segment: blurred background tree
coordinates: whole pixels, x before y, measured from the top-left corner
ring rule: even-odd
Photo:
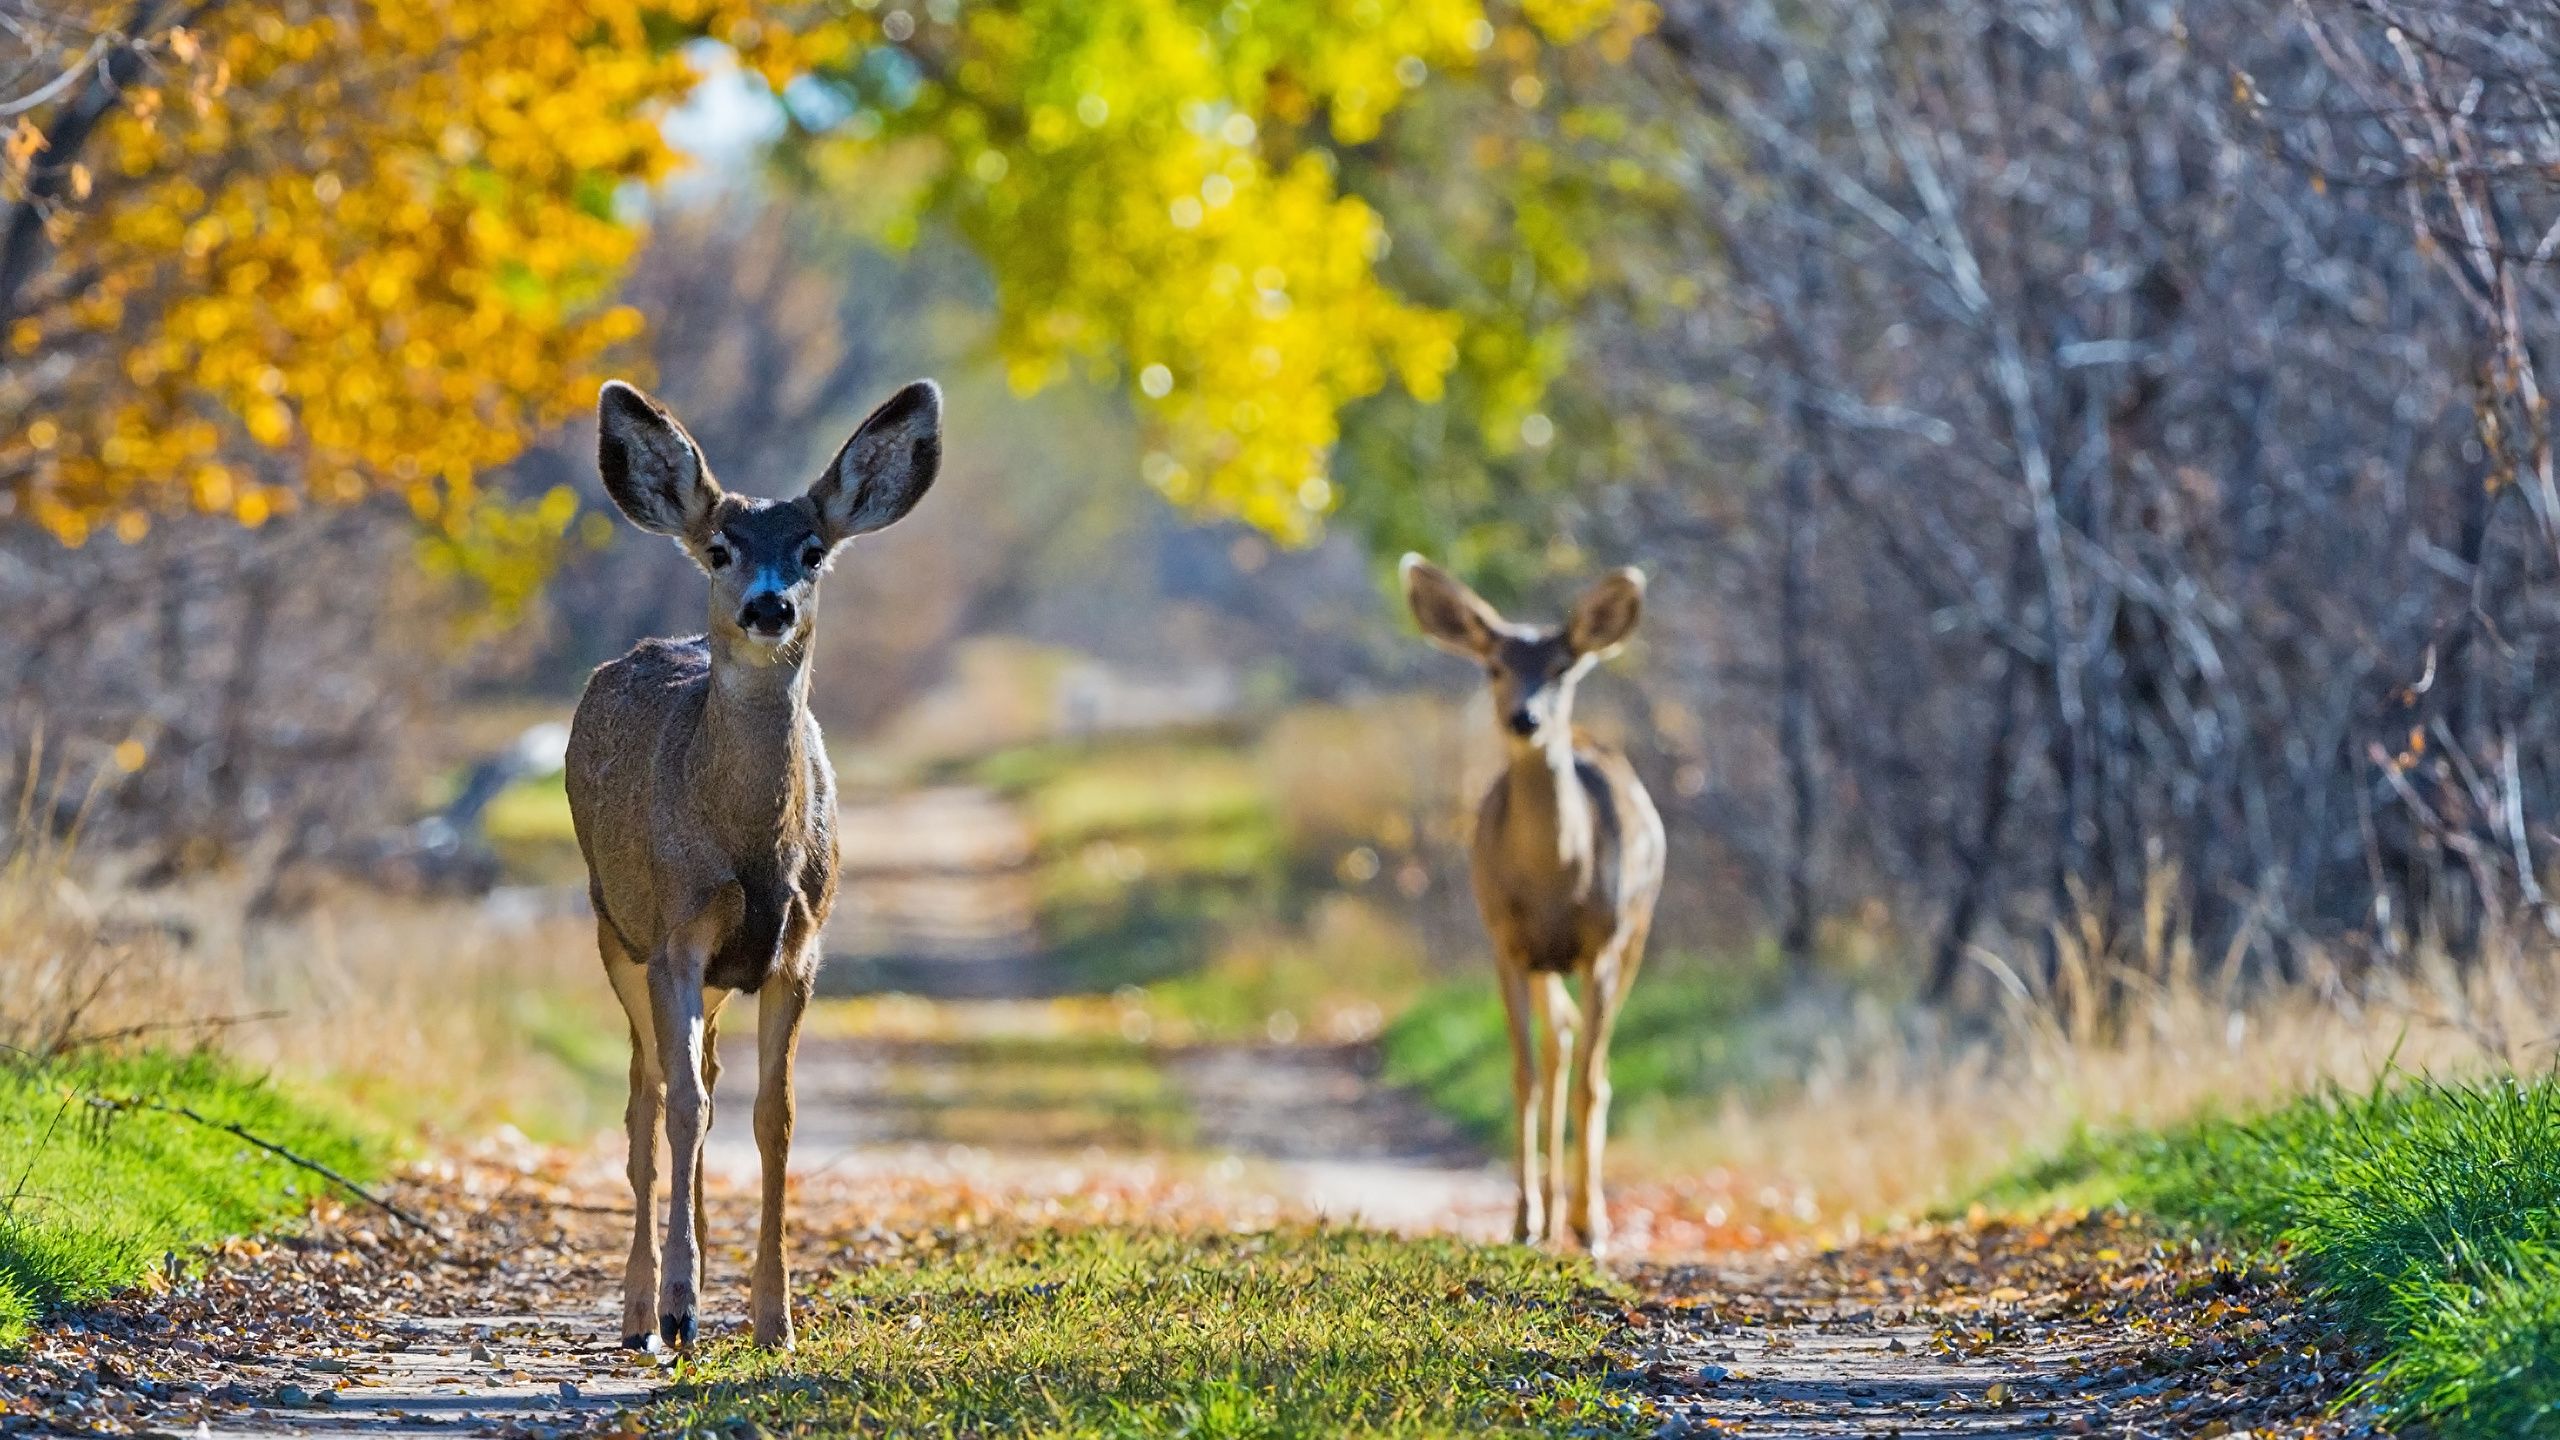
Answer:
[[[1046,3],[44,6],[6,0],[23,53],[8,59],[0,426],[0,686],[7,739],[50,728],[133,770],[106,808],[148,835],[318,833],[322,853],[419,810],[462,743],[418,723],[461,695],[514,721],[552,711],[597,658],[697,618],[680,559],[617,528],[594,490],[583,413],[603,373],[648,371],[740,486],[787,494],[886,385],[930,369],[952,382],[956,438],[946,496],[832,583],[826,713],[845,733],[910,734],[985,640],[1028,645],[1053,664],[1220,677],[1264,712],[1444,681],[1384,604],[1381,558],[1422,547],[1531,611],[1602,563],[1642,563],[1657,580],[1640,665],[1609,719],[1674,813],[1697,949],[1769,934],[1808,978],[1842,956],[1896,955],[1893,983],[1958,996],[1986,944],[2157,952],[2172,933],[2254,975],[2298,974],[2304,945],[2349,937],[2378,955],[2553,919],[2544,894],[2560,715],[2550,701],[2553,450],[2541,373],[2554,323],[2553,48],[2492,4],[2049,4],[2027,21],[1997,5],[1122,0]],[[1413,799],[1397,844],[1446,868]]]

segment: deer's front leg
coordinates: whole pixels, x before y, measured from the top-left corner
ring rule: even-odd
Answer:
[[[608,979],[627,1015],[632,1051],[625,1119],[628,1148],[627,1174],[634,1202],[633,1235],[626,1263],[621,1337],[625,1348],[644,1349],[657,1328],[659,1244],[654,1195],[663,1085],[645,967],[623,950],[609,928],[600,923],[602,949]]]
[[[1543,1150],[1546,1188],[1544,1210],[1545,1227],[1538,1239],[1559,1243],[1565,1235],[1565,1212],[1568,1202],[1566,1149],[1569,1078],[1580,1015],[1561,975],[1549,971],[1530,977],[1532,1006],[1538,1029]]]
[[[1608,1251],[1610,1230],[1602,1178],[1612,1091],[1607,1070],[1614,1027],[1641,961],[1646,928],[1640,924],[1605,951],[1585,974],[1584,992],[1591,1006],[1588,1029],[1577,1057],[1572,1098],[1579,1133],[1572,1161],[1568,1227],[1595,1258]]]
[[[1571,1156],[1567,1226],[1595,1259],[1608,1253],[1609,1225],[1601,1180],[1611,1097],[1608,1069],[1610,1046],[1618,1005],[1607,978],[1596,974],[1587,991],[1595,1000],[1588,1033],[1583,1037],[1573,1073],[1571,1100],[1579,1129]]]
[[[1529,977],[1524,969],[1505,961],[1500,968],[1500,986],[1510,1035],[1513,1063],[1517,1197],[1512,1239],[1525,1244],[1544,1234],[1544,1194],[1540,1173],[1538,1116],[1542,1108],[1542,1090],[1534,1052]]]
[[[669,1215],[659,1297],[659,1333],[667,1344],[690,1347],[697,1341],[701,1236],[697,1232],[696,1195],[708,1101],[704,1086],[706,1031],[703,979],[707,950],[678,935],[649,966],[650,995],[657,1023],[658,1048],[666,1084],[666,1121],[671,1177]]]
[[[751,1279],[750,1312],[755,1342],[768,1348],[788,1349],[795,1343],[785,1251],[785,1188],[789,1152],[795,1121],[794,1070],[798,1035],[809,993],[807,980],[775,975],[759,994],[758,1083],[753,1124],[761,1161],[761,1202],[756,1256]]]

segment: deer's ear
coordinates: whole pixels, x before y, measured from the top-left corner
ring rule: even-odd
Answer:
[[[633,386],[615,379],[603,385],[599,398],[599,471],[608,496],[629,520],[644,531],[683,539],[707,524],[722,494],[692,438],[665,408]]]
[[[1629,638],[1641,617],[1645,580],[1641,571],[1630,566],[1613,572],[1594,584],[1577,602],[1566,626],[1566,640],[1577,655],[1604,659],[1616,652]]]
[[[884,528],[903,518],[923,497],[938,476],[941,454],[941,396],[931,380],[921,380],[903,387],[859,426],[827,470],[808,492],[829,545]]]
[[[1441,647],[1470,658],[1482,659],[1491,654],[1502,620],[1498,612],[1462,582],[1416,554],[1404,555],[1400,567],[1407,603],[1425,637]]]

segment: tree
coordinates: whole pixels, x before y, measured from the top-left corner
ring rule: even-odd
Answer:
[[[1354,413],[1355,510],[1386,528],[1478,536],[1526,574],[1596,552],[1652,571],[1646,747],[1703,868],[1739,870],[1797,949],[1872,897],[1912,929],[1930,990],[1953,989],[1981,936],[2141,958],[2232,955],[2283,969],[2303,939],[2493,934],[2549,843],[2532,825],[2560,796],[2560,711],[2541,677],[2559,625],[2547,534],[2528,520],[2550,461],[2538,353],[2551,325],[2553,60],[2548,36],[2492,5],[2313,0],[2284,13],[2218,0],[2131,9],[2074,0],[2024,13],[1975,0],[1676,3],[1618,68],[1542,56],[1543,104],[1518,108],[1436,91],[1494,124],[1403,134],[1347,172],[1394,223],[1397,271],[1418,250],[1443,263],[1402,288],[1463,313],[1472,289],[1529,312],[1557,353],[1537,412],[1554,428],[1539,453],[1502,455],[1496,430],[1421,464],[1410,414],[1381,401]],[[1457,186],[1398,146],[1458,138],[1503,153],[1508,189]]]
[[[973,246],[995,280],[1003,351],[1020,387],[1079,372],[1126,386],[1154,436],[1147,477],[1176,504],[1241,518],[1282,538],[1305,538],[1338,501],[1332,460],[1343,408],[1396,384],[1422,402],[1438,401],[1467,341],[1462,316],[1409,300],[1381,275],[1393,242],[1376,209],[1342,182],[1356,155],[1435,73],[1467,73],[1525,45],[1625,42],[1645,26],[1650,8],[1607,0],[1534,0],[1507,34],[1479,0],[1281,0],[1216,6],[1192,0],[1031,0],[1025,4],[890,10],[878,16],[878,44],[848,46],[844,63],[826,69],[830,100],[795,105],[795,115],[828,138],[811,165],[846,193],[896,187],[883,221],[892,234],[947,223]],[[1496,361],[1523,367],[1534,357],[1513,352]]]
[[[568,518],[559,505],[508,516],[480,504],[475,478],[591,399],[609,358],[642,328],[638,312],[613,304],[613,288],[638,239],[630,187],[659,179],[673,162],[656,120],[694,81],[674,41],[707,33],[781,73],[800,63],[802,39],[731,0],[445,0],[421,4],[279,0],[249,4],[91,3],[12,6],[11,25],[27,42],[0,179],[0,506],[76,544],[101,527],[138,538],[156,515],[193,508],[254,525],[289,508],[388,492],[403,496],[461,564],[496,564],[540,552]]]

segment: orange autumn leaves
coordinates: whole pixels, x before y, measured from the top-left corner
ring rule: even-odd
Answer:
[[[854,196],[879,189],[882,146],[931,156],[907,223],[950,222],[994,275],[1003,358],[1025,387],[1077,372],[1127,386],[1149,433],[1146,472],[1170,498],[1295,539],[1309,534],[1335,499],[1328,466],[1342,408],[1393,383],[1430,400],[1458,358],[1459,320],[1400,297],[1377,274],[1390,240],[1378,215],[1339,186],[1326,145],[1363,143],[1430,76],[1470,70],[1497,31],[1481,0],[1274,0],[1218,6],[1187,0],[1038,0],[1008,5],[860,0],[784,8],[735,0],[267,0],[203,9],[200,24],[121,35],[134,7],[80,0],[58,8],[49,76],[125,43],[141,63],[92,135],[54,145],[91,83],[74,84],[0,128],[0,209],[16,211],[38,186],[49,259],[0,309],[0,518],[31,519],[66,540],[145,533],[155,516],[191,509],[254,524],[297,507],[394,493],[493,594],[523,587],[574,512],[567,504],[492,505],[479,479],[590,401],[602,376],[630,364],[644,317],[614,301],[618,279],[640,243],[638,201],[676,163],[658,123],[697,79],[682,49],[695,38],[726,44],[778,91],[798,75],[856,76],[862,58],[891,49],[916,61],[914,85],[832,139],[816,174]],[[1645,9],[1615,0],[1534,0],[1506,23],[1549,44],[1641,28]]]
[[[754,56],[788,66],[741,6],[709,0],[644,9],[625,0],[451,0],[353,5],[286,0],[208,9],[204,23],[129,36],[143,64],[78,154],[55,154],[51,139],[84,90],[24,116],[7,144],[0,200],[17,205],[46,167],[77,167],[45,207],[52,258],[11,304],[0,399],[0,503],[75,543],[100,526],[137,536],[155,513],[186,507],[254,523],[305,503],[398,492],[431,524],[468,525],[475,477],[592,398],[606,355],[641,332],[641,317],[611,303],[616,279],[640,238],[620,208],[626,187],[658,180],[672,163],[657,118],[694,80],[667,34],[732,32]],[[100,5],[65,41],[113,32],[133,7]]]

